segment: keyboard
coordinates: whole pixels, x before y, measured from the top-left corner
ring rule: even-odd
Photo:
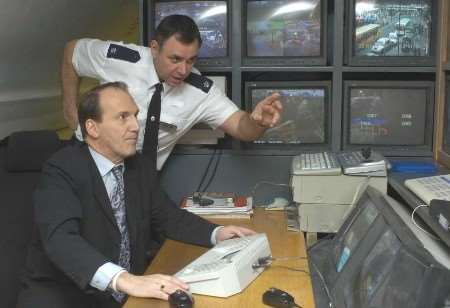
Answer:
[[[386,162],[384,158],[380,153],[372,152],[367,162],[360,151],[352,151],[350,152],[342,152],[337,154],[337,159],[342,167],[344,174],[357,174],[375,172],[382,172],[385,177],[386,175]]]
[[[255,235],[222,241],[175,274],[175,276],[189,284],[191,293],[223,297],[227,297],[240,292],[262,272],[264,268],[258,268],[254,269],[252,265],[257,263],[259,258],[271,256],[270,246],[266,234],[257,234]]]
[[[315,153],[305,153],[295,156],[292,162],[292,175],[337,175],[341,174],[341,168],[339,163],[335,154],[330,152],[319,152]]]
[[[450,200],[450,175],[439,175],[435,176],[419,178],[406,180],[404,184],[408,188],[414,193],[423,201],[427,204],[430,204],[430,201],[434,199],[445,200]]]

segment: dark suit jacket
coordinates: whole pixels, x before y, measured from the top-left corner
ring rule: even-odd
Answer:
[[[91,287],[89,283],[97,269],[106,262],[118,263],[120,243],[120,233],[114,217],[104,184],[86,144],[82,143],[63,148],[44,164],[41,182],[34,196],[35,215],[36,223],[39,233],[35,238],[30,248],[27,260],[27,280],[35,283],[39,281],[51,281],[76,286],[85,292],[99,296],[110,296],[108,292],[101,292]],[[126,160],[124,173],[125,195],[131,250],[131,273],[142,274],[150,263],[147,254],[152,237],[152,230],[160,230],[169,238],[210,247],[210,237],[215,225],[173,205],[159,187],[156,170],[146,158],[138,154]]]

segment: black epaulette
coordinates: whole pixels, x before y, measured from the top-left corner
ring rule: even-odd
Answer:
[[[112,58],[129,62],[134,63],[138,62],[141,58],[139,52],[135,50],[121,45],[115,44],[110,44],[107,54],[107,58]]]
[[[194,73],[191,72],[187,78],[184,81],[206,93],[208,93],[211,88],[213,84],[212,80],[204,76]]]

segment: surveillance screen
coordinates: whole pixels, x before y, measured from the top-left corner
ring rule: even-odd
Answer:
[[[156,9],[155,24],[155,28],[163,18],[169,15],[176,14],[186,15],[192,18],[197,23],[202,40],[202,46],[199,52],[199,58],[208,58],[223,57],[227,56],[227,8],[226,1],[177,1],[175,2],[159,2],[155,4]]]
[[[427,99],[427,90],[410,88],[396,89],[352,88],[350,94],[350,144],[357,144],[388,145],[423,145],[425,141],[426,111]]]
[[[280,100],[283,106],[283,111],[282,116],[278,125],[267,130],[263,136],[258,140],[253,143],[266,144],[292,144],[321,143],[325,143],[325,89],[315,88],[317,89],[280,89],[272,88],[270,89],[252,89],[251,93],[252,109],[256,106],[257,103],[273,93],[277,92],[281,95]]]
[[[297,1],[289,0],[279,0],[277,1],[247,1],[247,6],[246,10],[247,18],[247,56],[252,57],[293,57],[300,56],[304,57],[313,56],[320,56],[321,52],[321,9],[320,0]]]
[[[356,0],[354,11],[354,22],[355,26],[354,39],[354,55],[359,56],[430,56],[431,26],[431,8],[432,0],[413,0],[409,1],[399,0]]]

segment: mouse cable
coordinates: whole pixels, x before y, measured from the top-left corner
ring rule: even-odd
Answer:
[[[306,257],[297,256],[273,258],[272,256],[265,256],[267,257],[262,257],[257,260],[252,266],[253,269],[262,268],[277,267],[286,269],[294,271],[302,272],[308,275],[310,275],[311,274],[307,271],[303,269],[292,267],[281,265],[272,265],[273,261],[293,260],[298,259],[306,259]]]
[[[422,207],[428,207],[428,205],[426,204],[421,204],[414,208],[414,209],[411,214],[411,219],[414,225],[420,230],[429,236],[436,240],[441,241],[440,239],[429,232],[425,230],[425,229],[418,225],[414,218],[414,213],[415,215],[416,210]]]
[[[205,180],[210,168],[212,162],[215,156],[216,152],[216,148],[214,148],[214,150],[209,160],[206,168],[205,169],[201,178],[201,180],[196,190],[197,192],[201,192],[200,189],[204,181]]]

